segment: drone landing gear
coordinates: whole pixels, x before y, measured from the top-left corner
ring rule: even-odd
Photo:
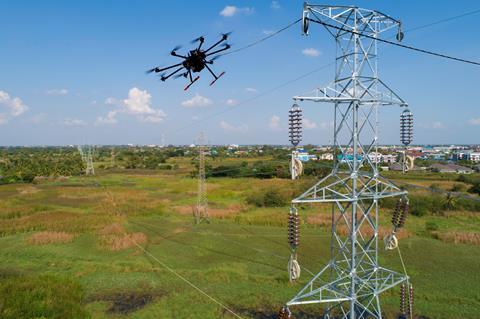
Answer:
[[[190,84],[187,85],[184,89],[184,91],[188,90],[192,84],[193,85],[198,79],[199,81],[200,76],[196,76],[193,80],[191,80]]]
[[[221,77],[225,74],[225,71],[221,72],[218,76],[213,76],[216,78],[210,83],[210,87],[211,86]]]

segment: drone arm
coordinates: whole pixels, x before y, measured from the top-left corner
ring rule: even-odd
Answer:
[[[160,72],[176,67],[183,65],[181,64],[183,63],[180,63],[167,67],[161,69],[157,68],[151,70],[154,70],[156,73]]]
[[[211,46],[206,50],[204,52],[206,53],[218,45],[222,42],[226,40],[226,38],[222,37],[221,39]]]
[[[227,45],[223,48],[209,53],[206,55],[208,56],[224,51],[230,49],[230,47],[231,46]]]
[[[171,54],[173,56],[183,58],[185,59],[187,57],[179,54],[178,54],[174,51],[172,51]]]
[[[183,67],[183,66],[179,68],[168,75],[166,76],[162,76],[161,79],[163,81],[167,80],[169,78],[177,73],[184,68]]]
[[[198,50],[200,50],[204,42],[204,38],[202,37],[200,37],[199,41],[200,41],[199,45],[197,49]]]

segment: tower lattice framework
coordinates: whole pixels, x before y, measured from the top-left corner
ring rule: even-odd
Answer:
[[[380,300],[381,293],[407,280],[406,276],[381,266],[378,261],[379,235],[378,223],[379,217],[379,200],[389,197],[406,196],[406,192],[379,174],[377,162],[368,156],[371,152],[377,152],[378,130],[378,107],[393,105],[406,106],[405,102],[396,94],[378,77],[377,66],[377,37],[390,30],[401,27],[399,21],[377,11],[345,6],[332,6],[304,4],[303,17],[303,31],[306,36],[309,26],[318,23],[323,25],[334,38],[336,45],[336,66],[335,79],[328,87],[316,89],[312,94],[294,97],[295,101],[331,102],[334,107],[334,164],[332,172],[298,197],[292,200],[292,206],[305,203],[331,203],[332,221],[330,254],[331,258],[327,265],[317,274],[286,305],[290,308],[297,305],[323,303],[324,307],[324,318],[382,318]]]
[[[87,150],[86,159],[86,175],[95,175],[93,163],[93,154],[92,147],[93,146],[89,145]]]
[[[199,168],[198,169],[198,191],[197,204],[195,210],[195,214],[196,222],[199,223],[203,221],[208,221],[208,211],[207,194],[206,181],[205,168],[206,136],[202,131],[199,135],[197,143],[198,147]]]

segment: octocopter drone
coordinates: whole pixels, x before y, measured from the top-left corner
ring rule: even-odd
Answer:
[[[177,78],[181,77],[188,78],[189,83],[183,90],[188,90],[192,84],[199,80],[200,76],[193,77],[192,73],[198,73],[206,68],[213,77],[213,81],[209,84],[212,85],[221,77],[226,73],[223,71],[218,75],[213,71],[209,65],[212,65],[216,59],[217,59],[222,55],[214,55],[227,50],[230,49],[231,45],[225,42],[230,34],[231,33],[224,33],[218,41],[206,49],[201,49],[205,41],[205,37],[201,36],[190,42],[193,43],[198,43],[198,47],[190,51],[185,55],[178,54],[177,51],[182,47],[178,46],[176,47],[169,53],[173,56],[183,59],[183,62],[166,67],[156,67],[147,71],[147,73],[160,73],[160,80],[165,81],[171,77]],[[170,70],[176,68],[178,68],[169,73],[164,71]]]

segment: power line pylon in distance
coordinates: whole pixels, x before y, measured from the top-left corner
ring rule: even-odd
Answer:
[[[92,147],[93,146],[89,145],[87,150],[86,159],[86,175],[88,176],[95,175],[93,163],[93,158]]]
[[[208,211],[207,194],[206,182],[205,167],[205,155],[207,147],[206,146],[206,137],[204,132],[201,132],[198,137],[197,141],[199,166],[198,169],[198,186],[197,203],[194,208],[194,212],[195,222],[198,224],[204,221],[208,223],[209,221]]]
[[[294,97],[295,101],[331,102],[334,107],[334,148],[335,158],[332,172],[298,197],[292,200],[293,206],[308,203],[330,203],[332,207],[332,223],[330,252],[331,258],[327,265],[317,274],[288,302],[282,312],[290,316],[289,307],[310,304],[322,304],[324,309],[323,318],[362,319],[382,319],[379,294],[409,279],[405,275],[380,266],[378,257],[379,245],[379,202],[382,198],[406,196],[406,192],[379,174],[378,164],[369,157],[370,152],[378,152],[378,108],[390,105],[406,106],[405,102],[379,79],[377,68],[377,37],[388,30],[398,29],[397,40],[403,38],[399,21],[377,11],[345,6],[312,5],[305,3],[303,13],[303,34],[308,34],[309,23],[326,23],[339,29],[324,25],[335,40],[337,50],[335,80],[325,88],[315,90],[312,94]]]

